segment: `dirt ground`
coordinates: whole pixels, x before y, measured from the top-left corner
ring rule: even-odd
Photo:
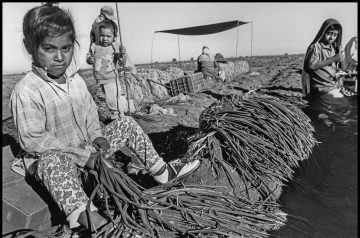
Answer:
[[[132,115],[149,136],[159,154],[168,160],[180,157],[185,153],[187,148],[186,141],[189,136],[195,133],[199,123],[199,117],[202,111],[224,95],[231,94],[238,94],[259,88],[271,89],[277,93],[291,96],[296,98],[301,96],[301,72],[303,56],[299,55],[281,57],[262,57],[248,59],[250,66],[250,71],[242,74],[230,81],[223,83],[215,82],[195,96],[191,95],[184,95],[156,101],[157,105],[172,113],[160,113],[148,114],[152,105],[146,105],[138,112]],[[357,161],[353,161],[357,156],[357,147],[356,150],[350,146],[350,151],[344,159],[338,152],[327,157],[333,161],[322,168],[322,172],[314,180],[313,174],[317,174],[316,167],[302,164],[295,174],[295,180],[284,186],[279,198],[282,210],[289,214],[287,225],[272,234],[282,237],[357,237],[357,165]],[[9,115],[9,111],[5,109],[4,103],[8,102],[9,91],[20,76],[5,76],[3,78],[3,120],[2,124],[3,146],[17,142],[15,127]],[[329,147],[320,147],[313,153],[324,154]],[[90,90],[95,98],[99,96],[97,88]],[[85,80],[89,77],[89,70],[81,73]],[[357,145],[357,137],[352,137],[351,146],[355,141]],[[326,156],[320,156],[323,161],[318,163],[326,163]],[[88,86],[92,83],[91,79],[87,79]],[[303,172],[311,169],[311,174]],[[106,118],[103,118],[103,124],[107,123]],[[306,186],[314,188],[309,190]],[[291,216],[298,217],[299,219],[292,218]],[[317,227],[311,229],[311,225]]]

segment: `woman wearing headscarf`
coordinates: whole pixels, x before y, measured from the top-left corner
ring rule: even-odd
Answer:
[[[346,99],[341,91],[341,81],[338,76],[338,65],[344,58],[344,54],[341,50],[342,30],[341,24],[335,19],[330,18],[324,21],[320,29],[311,43],[308,47],[305,56],[302,74],[302,89],[303,95],[308,97],[313,110],[320,110],[319,119],[325,119],[326,124],[330,125],[333,123],[329,119],[330,115],[336,117],[335,120],[348,112],[349,101]]]
[[[336,80],[337,64],[344,59],[344,54],[340,53],[340,49],[342,36],[342,26],[336,19],[330,19],[325,20],[316,36],[307,49],[304,62],[302,84],[304,97],[311,93],[312,94],[319,94],[328,93],[336,97],[341,97]]]

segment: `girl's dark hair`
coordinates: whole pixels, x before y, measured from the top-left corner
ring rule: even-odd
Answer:
[[[337,24],[334,24],[330,25],[327,29],[327,31],[332,30],[338,30],[340,32],[341,30],[341,26]]]
[[[56,3],[45,3],[44,5],[30,9],[25,15],[23,19],[23,26],[24,42],[27,50],[29,54],[36,58],[37,56],[37,50],[42,41],[47,37],[56,37],[64,34],[68,34],[71,41],[78,44],[76,40],[76,35],[72,18],[69,12],[66,12],[57,6]]]

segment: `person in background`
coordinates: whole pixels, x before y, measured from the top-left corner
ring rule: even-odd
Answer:
[[[197,70],[194,72],[202,72],[205,79],[215,79],[218,73],[216,68],[217,66],[215,62],[214,56],[211,54],[209,49],[207,46],[203,46],[202,50],[202,54],[198,57],[197,62]]]
[[[358,61],[357,57],[358,51],[358,37],[356,36],[354,37],[352,37],[346,45],[344,50],[345,52],[345,57],[343,61],[342,62],[342,66],[341,64],[343,70],[353,72],[357,72]]]
[[[94,21],[90,35],[90,44],[89,51],[86,56],[86,62],[92,66],[93,64],[94,76],[97,82],[100,86],[105,95],[106,104],[110,111],[110,119],[115,119],[124,114],[124,112],[135,112],[135,107],[132,100],[128,103],[125,95],[126,91],[121,87],[119,71],[123,70],[135,74],[136,72],[136,68],[132,63],[129,56],[126,51],[125,47],[121,46],[119,42],[116,41],[118,33],[118,27],[116,23],[117,18],[114,15],[114,9],[110,6],[103,6],[98,17]],[[104,35],[104,31],[111,31],[111,37]]]
[[[110,6],[103,6],[100,11],[100,13],[93,23],[90,34],[90,48],[95,42],[100,42],[99,35],[99,29],[101,25],[100,23],[104,20],[108,20],[112,21],[117,31],[118,27],[116,22],[117,18],[115,17],[113,8]],[[131,62],[130,56],[126,53],[126,50],[124,46],[121,50],[119,60],[119,64],[125,62],[125,66],[127,70],[134,74],[136,73],[136,69],[135,65]],[[114,38],[116,39],[116,35]]]
[[[162,184],[191,172],[199,166],[199,159],[184,163],[178,160],[166,163],[155,150],[148,136],[132,117],[124,116],[101,128],[97,111],[97,106],[88,90],[85,82],[78,73],[78,69],[74,55],[74,48],[77,43],[73,20],[68,12],[54,5],[48,4],[32,8],[24,15],[23,22],[24,45],[27,51],[32,57],[32,70],[25,75],[15,86],[10,99],[10,107],[17,131],[21,148],[27,153],[22,159],[28,177],[32,176],[42,184],[50,193],[52,197],[59,207],[66,215],[66,219],[71,229],[83,226],[89,229],[86,208],[89,199],[82,187],[82,182],[79,175],[82,171],[95,169],[95,162],[99,159],[107,159],[106,155],[126,145],[130,150],[135,151],[144,166],[142,170],[151,174],[158,183]],[[90,207],[92,224],[97,230],[109,222],[98,213],[97,209],[91,202]],[[113,31],[103,31],[107,34]]]
[[[99,31],[99,26],[100,25],[96,24],[106,19],[109,20],[113,21],[115,25],[117,19],[114,15],[114,11],[112,7],[110,6],[103,6],[100,11],[100,13],[96,19],[94,21],[91,28],[90,37],[90,45],[98,40],[98,34],[95,33]]]
[[[303,69],[303,94],[328,94],[334,97],[343,97],[339,90],[339,86],[336,76],[337,70],[338,72],[337,64],[345,58],[344,53],[340,51],[342,35],[342,27],[338,21],[334,19],[327,19],[322,25],[314,40],[310,44],[306,52]]]
[[[216,68],[218,72],[218,78],[224,82],[226,81],[226,71],[227,61],[221,53],[216,53],[214,59],[215,59],[215,63],[217,67]]]
[[[122,93],[121,84],[119,83],[117,66],[120,58],[120,49],[122,55],[125,55],[125,51],[124,47],[120,47],[120,43],[116,42],[117,32],[117,26],[113,21],[106,19],[96,23],[99,32],[96,32],[97,40],[91,44],[89,52],[86,57],[86,62],[91,65],[93,65],[93,74],[96,81],[101,87],[105,96],[106,104],[110,111],[110,115],[111,119],[116,119],[123,115],[126,110],[127,104],[125,100],[121,100]]]
[[[344,86],[349,86],[347,87],[352,88],[353,93],[348,95],[357,95],[358,89],[358,58],[357,60],[358,54],[358,37],[356,36],[352,37],[346,45],[344,51],[345,49],[345,57],[341,65],[342,70],[344,70],[343,77]],[[353,86],[350,85],[353,84]]]

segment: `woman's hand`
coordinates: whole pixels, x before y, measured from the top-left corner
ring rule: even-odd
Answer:
[[[93,144],[96,150],[100,150],[101,148],[102,152],[108,152],[110,148],[110,145],[108,141],[103,137],[97,137],[93,142]]]
[[[344,51],[339,52],[341,53],[335,55],[332,57],[330,58],[335,62],[343,61],[345,57]]]

